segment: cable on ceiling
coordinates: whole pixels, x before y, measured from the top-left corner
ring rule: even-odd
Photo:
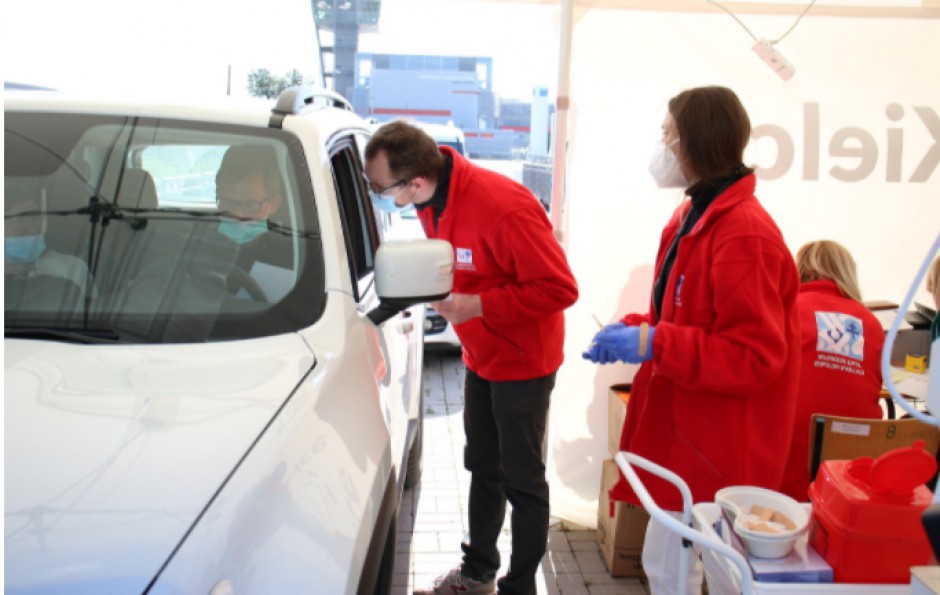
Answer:
[[[781,36],[776,39],[767,41],[771,46],[783,40],[796,26],[807,12],[816,2],[816,0],[811,0],[806,6],[793,23]],[[716,6],[728,13],[755,41],[759,41],[758,39],[736,14],[716,0],[706,0],[707,2]]]

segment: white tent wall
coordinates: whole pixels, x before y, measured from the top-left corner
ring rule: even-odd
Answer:
[[[610,384],[631,381],[635,366],[596,366],[581,359],[581,353],[597,329],[593,314],[606,324],[628,312],[647,310],[654,260],[662,228],[682,194],[656,188],[646,168],[670,97],[687,87],[717,84],[735,89],[748,109],[755,132],[745,162],[759,166],[758,198],[776,220],[792,252],[808,240],[833,239],[847,246],[857,258],[863,299],[902,300],[940,226],[940,20],[929,18],[854,18],[808,14],[776,48],[797,68],[794,78],[783,82],[751,49],[754,40],[726,13],[654,12],[581,8],[572,39],[565,211],[560,232],[582,293],[578,303],[567,311],[566,361],[558,373],[551,411],[549,471],[553,515],[589,527],[595,526],[601,463],[607,454],[607,395]],[[782,15],[741,14],[740,19],[757,37],[778,38],[794,23],[797,13]],[[921,286],[916,299],[930,305],[933,301]]]

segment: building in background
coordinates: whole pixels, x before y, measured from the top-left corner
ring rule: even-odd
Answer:
[[[357,53],[355,59],[355,86],[348,96],[358,114],[383,122],[398,118],[411,118],[432,124],[452,124],[464,131],[468,155],[472,157],[491,159],[524,159],[530,148],[530,136],[534,125],[545,148],[539,155],[548,155],[547,146],[554,107],[547,104],[547,87],[539,87],[533,92],[539,109],[537,120],[533,121],[532,102],[499,98],[492,89],[493,60],[488,57],[470,56],[420,55]]]
[[[316,27],[323,84],[348,98],[358,114],[382,123],[397,118],[410,118],[429,124],[453,126],[463,131],[467,156],[472,158],[489,159],[527,159],[523,173],[523,181],[547,207],[550,201],[551,183],[551,124],[555,108],[548,100],[547,86],[534,88],[532,101],[498,98],[492,87],[494,59],[482,56],[387,54],[358,52],[359,31],[377,26],[381,9],[381,0],[311,0]]]
[[[529,133],[528,155],[530,159],[542,161],[547,160],[551,154],[551,137],[552,123],[554,116],[554,105],[549,102],[548,95],[548,88],[544,86],[538,86],[533,91],[533,95],[529,110]]]
[[[375,27],[378,23],[381,7],[381,0],[311,0],[312,9],[319,52],[320,71],[323,77],[323,86],[334,90],[347,98],[351,95],[354,84],[355,56],[358,49],[359,32],[361,27]]]
[[[495,105],[496,110],[495,117],[495,128],[501,132],[503,141],[506,146],[497,150],[504,154],[507,148],[510,152],[510,158],[519,158],[524,157],[529,143],[530,129],[530,103],[522,100],[497,98]],[[481,143],[480,152],[487,151],[485,143]]]
[[[492,59],[478,57],[357,53],[355,59],[355,88],[348,96],[358,114],[384,121],[397,118],[409,117],[436,124],[452,124],[464,130],[494,127],[494,100],[492,90]]]

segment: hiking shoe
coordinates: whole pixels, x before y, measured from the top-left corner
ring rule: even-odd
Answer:
[[[467,594],[483,594],[490,595],[495,592],[495,583],[475,580],[461,574],[461,569],[458,567],[451,570],[446,574],[436,578],[431,588],[426,590],[418,589],[414,590],[414,595],[444,595]]]

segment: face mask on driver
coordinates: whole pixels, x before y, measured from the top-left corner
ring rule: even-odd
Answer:
[[[406,205],[400,208],[395,202],[394,197],[388,194],[377,194],[370,191],[371,199],[376,208],[387,213],[400,213],[410,205]]]
[[[238,244],[243,244],[248,243],[267,231],[267,221],[263,220],[243,221],[232,219],[224,219],[220,223],[218,230],[221,234],[227,237]]]
[[[35,261],[46,251],[46,245],[43,233],[38,235],[16,236],[4,236],[5,258],[6,261],[14,264],[27,264]]]
[[[657,185],[662,188],[687,188],[688,182],[681,168],[679,161],[671,147],[678,143],[678,139],[669,145],[659,141],[655,149],[649,165],[649,171]]]

